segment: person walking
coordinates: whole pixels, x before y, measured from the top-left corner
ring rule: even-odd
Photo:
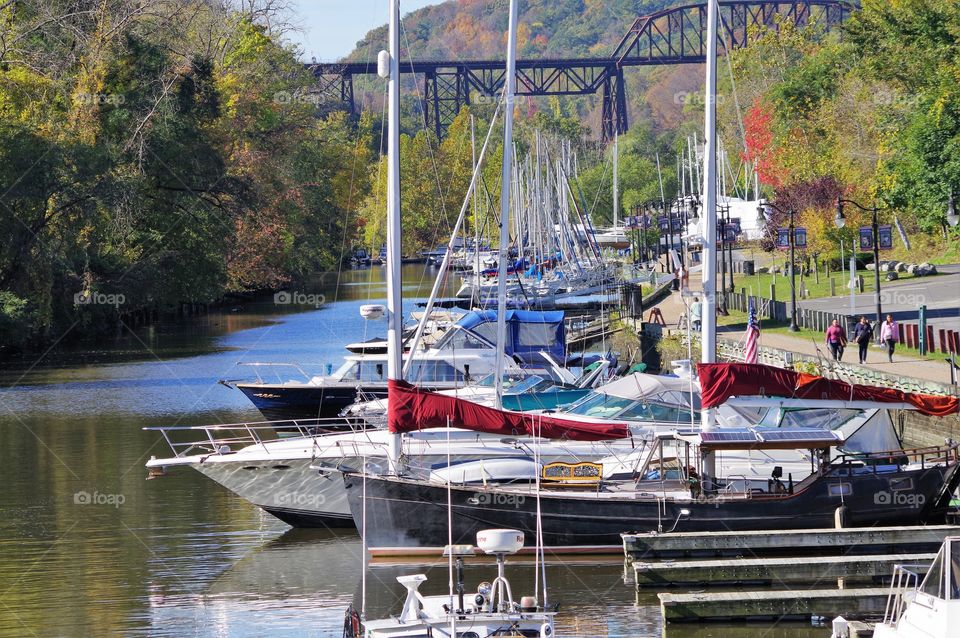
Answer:
[[[701,328],[702,310],[702,305],[698,297],[694,297],[694,300],[690,307],[690,317],[692,330],[699,332]]]
[[[841,361],[843,353],[847,340],[845,331],[836,318],[828,328],[826,332],[826,341],[829,347],[834,360]]]
[[[887,347],[889,363],[893,363],[892,359],[896,344],[899,340],[899,328],[897,323],[892,316],[888,314],[884,323],[882,324],[880,332],[880,339]]]
[[[873,339],[874,331],[872,326],[865,316],[861,316],[859,322],[856,324],[853,337],[859,348],[859,364],[865,364],[867,360],[867,354],[869,345]]]

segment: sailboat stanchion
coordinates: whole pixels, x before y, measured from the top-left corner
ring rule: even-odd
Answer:
[[[703,292],[702,327],[702,362],[713,364],[716,360],[716,233],[717,205],[716,112],[717,71],[717,41],[718,9],[717,0],[708,0],[705,126],[705,151],[704,218],[702,252],[702,282]],[[713,452],[707,452],[702,455],[703,484],[705,490],[713,491],[715,487],[716,469],[716,460]],[[708,432],[714,428],[715,410],[702,410],[701,429]]]

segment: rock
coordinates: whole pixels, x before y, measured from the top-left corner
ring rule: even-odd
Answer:
[[[770,272],[770,268],[763,266],[765,267],[759,267],[756,271],[761,274],[766,274]]]
[[[896,268],[897,272],[903,273],[907,272],[908,264],[905,262],[898,262]]]
[[[883,261],[881,262],[880,263],[880,272],[889,272],[894,262]]]
[[[907,267],[906,272],[911,275],[915,275],[916,271],[916,269],[919,267],[915,264],[909,264]]]
[[[917,266],[916,266],[914,274],[917,276],[927,276],[932,275],[937,273],[936,267],[932,264],[926,262]]]
[[[893,281],[899,279],[899,276],[896,271],[890,271],[885,275],[885,279],[888,281]]]
[[[871,271],[875,270],[875,264],[873,263],[867,263],[865,267],[866,270]]]

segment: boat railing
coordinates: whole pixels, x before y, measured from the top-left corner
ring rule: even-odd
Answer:
[[[929,566],[925,564],[921,565],[897,564],[894,569],[884,615],[884,625],[895,626],[910,601],[908,594],[914,594],[918,589],[922,576]]]
[[[873,468],[874,473],[884,465],[900,465],[914,463],[919,463],[922,470],[928,465],[952,465],[960,462],[960,444],[954,443],[943,446],[934,446],[915,448],[908,448],[883,452],[859,453],[843,453],[830,462],[830,467],[846,465],[860,465]]]
[[[270,368],[277,380],[281,382],[279,371],[281,368],[294,370],[302,376],[305,381],[310,381],[315,375],[308,374],[300,364],[284,362],[238,362],[237,366],[245,366],[253,368],[258,383],[261,384],[265,383],[260,370],[262,368]]]
[[[358,418],[347,420],[341,417],[254,422],[241,422],[224,424],[191,426],[150,426],[141,428],[146,431],[160,432],[175,456],[179,458],[196,455],[221,455],[230,454],[240,448],[256,445],[264,446],[268,443],[300,437],[316,439],[317,435],[351,430],[358,431],[368,429],[371,424],[366,420]]]

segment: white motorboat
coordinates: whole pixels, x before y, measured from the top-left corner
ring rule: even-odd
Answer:
[[[949,536],[944,541],[931,565],[896,565],[883,621],[875,625],[873,633],[874,638],[951,638],[957,634],[955,627],[960,626],[960,536]],[[849,638],[850,634],[848,621],[840,616],[833,623],[833,638]]]
[[[480,583],[474,593],[466,594],[462,573],[462,559],[474,555],[474,548],[469,545],[447,546],[445,555],[457,558],[455,587],[447,594],[425,596],[417,590],[428,579],[423,573],[396,578],[406,589],[406,596],[401,613],[392,618],[362,622],[356,612],[348,611],[348,622],[343,636],[353,638],[432,638],[504,636],[539,638],[553,638],[555,611],[549,611],[540,604],[535,595],[523,596],[517,602],[505,573],[506,556],[514,554],[523,547],[524,536],[522,532],[506,529],[481,530],[477,535],[477,546],[481,552],[497,557],[497,576],[490,582]]]

